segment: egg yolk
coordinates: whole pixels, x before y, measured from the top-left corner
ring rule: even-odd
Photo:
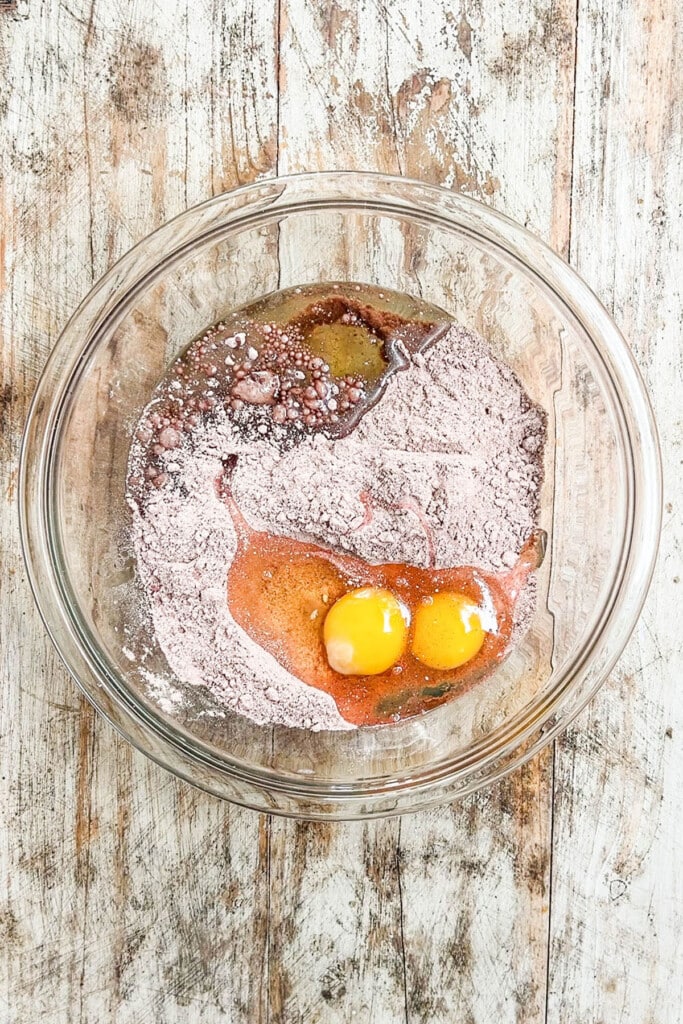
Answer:
[[[411,649],[414,657],[429,667],[438,670],[451,670],[463,665],[480,652],[486,636],[476,603],[464,594],[451,592],[439,592],[423,599],[415,609]]]
[[[405,649],[407,632],[407,611],[390,591],[373,587],[363,587],[349,592],[336,601],[325,618],[323,632],[328,662],[333,670],[343,675],[373,675],[385,672],[397,662]]]

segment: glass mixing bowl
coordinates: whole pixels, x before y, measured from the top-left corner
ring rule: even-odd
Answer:
[[[595,296],[566,264],[520,226],[470,199],[415,181],[363,173],[334,172],[267,180],[227,193],[185,212],[138,244],[99,281],[67,325],[43,373],[28,417],[22,455],[20,497],[23,547],[36,600],[58,652],[88,698],[130,742],[177,775],[219,796],[263,810],[313,818],[347,818],[398,813],[452,799],[498,779],[529,758],[568,725],[608,675],[634,627],[651,577],[660,528],[661,480],[656,428],[640,376],[623,337]],[[209,694],[175,680],[160,650],[142,651],[146,611],[127,537],[129,518],[123,491],[131,432],[161,372],[197,332],[238,306],[275,289],[330,280],[353,280],[410,293],[449,311],[455,320],[483,335],[547,412],[549,429],[540,520],[550,539],[539,577],[538,602],[531,630],[495,674],[458,699],[420,717],[376,728],[320,733],[260,726],[226,712]]]

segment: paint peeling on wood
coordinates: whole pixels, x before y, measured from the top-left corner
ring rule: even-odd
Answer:
[[[681,103],[673,58],[681,48],[681,14],[671,0],[580,4],[576,119],[573,104],[577,29],[575,0],[405,5],[284,0],[268,9],[254,2],[116,6],[72,0],[17,9],[0,23],[0,74],[13,88],[0,92],[0,150],[9,157],[0,189],[0,522],[0,763],[4,798],[0,817],[0,1006],[11,992],[11,1023],[161,1020],[273,1024],[420,1021],[475,1024],[607,1019],[673,1021],[681,1003],[679,853],[681,727],[667,624],[677,605],[681,539],[676,332],[680,317],[681,168],[674,143]],[[173,780],[118,739],[81,698],[54,655],[32,603],[20,558],[14,493],[21,427],[38,374],[59,331],[95,277],[149,231],[193,202],[262,174],[340,166],[371,168],[425,177],[490,202],[569,253],[615,312],[644,362],[670,449],[664,550],[652,599],[626,661],[553,759],[548,751],[492,789],[453,806],[396,821],[329,825],[274,821],[218,802]],[[624,955],[638,970],[623,974]]]

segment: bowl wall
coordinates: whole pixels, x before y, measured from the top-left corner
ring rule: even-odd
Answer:
[[[124,734],[170,769],[223,796],[263,808],[310,816],[352,816],[405,810],[471,790],[512,767],[568,722],[594,690],[620,651],[635,621],[652,569],[661,503],[657,447],[647,401],[623,340],[594,297],[563,263],[521,229],[471,201],[418,183],[369,175],[329,174],[274,180],[228,194],[186,213],[138,245],[99,283],[67,327],[41,385],[28,426],[23,472],[24,540],[38,602],[59,649],[86,692]],[[530,632],[493,676],[464,695],[416,720],[348,733],[311,733],[263,727],[224,712],[209,693],[180,684],[149,640],[148,617],[131,554],[124,490],[129,444],[137,420],[164,368],[199,331],[234,308],[279,288],[332,280],[358,281],[410,293],[446,309],[456,321],[482,334],[549,415],[540,526],[549,533],[548,555],[538,575],[538,602]]]

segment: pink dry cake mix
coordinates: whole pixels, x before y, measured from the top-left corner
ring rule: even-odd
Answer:
[[[286,538],[313,546],[297,548],[300,559],[326,558],[326,572],[336,572],[341,596],[373,590],[383,595],[370,568],[388,562],[436,574],[453,566],[469,567],[463,602],[482,595],[473,618],[484,640],[472,664],[495,668],[486,645],[504,654],[527,631],[534,610],[535,578],[528,570],[509,604],[511,627],[502,651],[494,582],[511,578],[523,550],[537,530],[546,416],[529,398],[519,380],[480,337],[452,323],[424,323],[425,330],[411,333],[411,320],[395,317],[384,338],[365,307],[343,304],[335,322],[367,333],[380,346],[396,345],[383,379],[368,384],[361,374],[337,374],[307,347],[301,318],[293,325],[259,324],[253,336],[226,323],[202,336],[158,390],[141,418],[130,454],[128,499],[139,579],[147,597],[155,639],[177,679],[212,693],[227,710],[264,724],[339,731],[420,712],[457,694],[476,677],[464,664],[444,670],[438,658],[420,662],[415,630],[417,618],[399,584],[394,588],[400,636],[391,640],[403,653],[383,672],[334,672],[325,643],[325,623],[330,603],[312,604],[311,628],[300,635],[318,646],[308,661],[290,657],[274,626],[248,630],[249,614],[282,620],[282,610],[264,601],[241,615],[231,613],[228,579],[239,546],[235,509],[254,537]],[[371,707],[374,687],[389,709],[385,717],[354,714],[343,698],[355,688],[364,708]],[[368,636],[358,639],[360,655],[371,658],[387,639],[373,640],[371,614],[367,615]],[[351,601],[337,618],[352,631],[364,628]],[[404,697],[406,681],[424,679],[424,701]],[[435,618],[428,643],[454,647]],[[427,622],[435,594],[416,597]],[[290,669],[299,663],[312,665],[313,678],[302,678]],[[318,305],[323,323],[332,306]],[[494,581],[488,599],[482,579]],[[367,565],[367,579],[353,567]],[[229,502],[221,481],[229,479]],[[395,691],[394,706],[384,699]]]

